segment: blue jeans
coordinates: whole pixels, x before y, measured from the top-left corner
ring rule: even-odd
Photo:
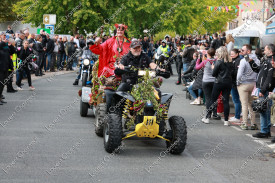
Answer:
[[[45,61],[44,65],[44,69],[45,71],[49,70],[50,67],[52,54],[51,53],[47,53],[46,55],[48,62],[48,63],[47,65]]]
[[[192,85],[188,87],[188,90],[190,94],[194,99],[198,98],[196,94],[192,88],[193,85]],[[200,97],[202,93],[202,90],[200,89],[198,89],[198,96]]]
[[[235,110],[235,117],[236,119],[240,119],[240,116],[242,108],[240,100],[239,95],[237,88],[234,88],[234,86],[231,90],[232,99],[234,104]]]
[[[72,67],[76,67],[77,65],[77,58],[75,57],[74,56],[73,61]]]
[[[271,112],[272,100],[269,99],[268,102],[267,110],[261,113],[260,114],[260,119],[261,129],[261,133],[268,133],[270,132],[271,122]],[[268,97],[269,92],[266,92],[264,95],[265,98]]]
[[[188,71],[188,68],[190,64],[191,63],[183,63],[183,71],[184,73],[187,69]]]

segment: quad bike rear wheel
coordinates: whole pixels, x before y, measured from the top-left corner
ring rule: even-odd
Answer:
[[[98,137],[103,137],[103,131],[104,125],[104,121],[106,121],[105,118],[107,118],[106,115],[106,103],[101,103],[96,106],[95,119],[95,131],[96,135],[100,136]]]
[[[115,152],[121,144],[123,132],[122,129],[122,119],[119,115],[115,114],[108,114],[107,117],[106,123],[104,123],[104,128],[103,132],[104,136],[104,146],[105,150],[109,153]]]
[[[171,129],[170,133],[171,132],[172,132],[170,137],[167,138],[171,141],[170,142],[166,141],[167,148],[170,149],[170,153],[173,154],[180,154],[184,151],[187,139],[187,129],[186,124],[183,118],[179,116],[173,116],[169,118],[169,122]]]

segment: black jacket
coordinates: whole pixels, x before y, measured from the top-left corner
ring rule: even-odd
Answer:
[[[184,75],[190,73],[192,73],[194,69],[196,64],[196,60],[192,60],[188,68],[185,72],[183,72]]]
[[[20,37],[16,42],[16,44],[15,44],[17,48],[20,47],[24,46],[23,45],[23,41]]]
[[[241,59],[242,58],[238,57],[232,60],[233,65],[232,78],[232,87],[236,88],[237,86],[237,82],[236,84],[238,70]]]
[[[22,60],[23,65],[21,66],[24,67],[28,67],[28,65],[32,60],[32,58],[33,52],[31,48],[27,48],[26,50],[22,47],[17,49],[19,49],[17,52],[18,59],[19,57],[21,61]]]
[[[59,46],[58,53],[64,53],[65,52],[64,43],[63,41],[60,41],[58,42]]]
[[[275,70],[272,66],[271,62],[272,60],[272,56],[268,56],[270,57],[265,58],[262,64],[259,66],[253,61],[249,62],[249,63],[251,67],[254,72],[259,73],[258,76],[256,84],[257,89],[258,88],[260,88],[262,94],[264,94],[268,91],[270,92],[274,89],[275,85],[275,79],[274,70]],[[274,56],[273,55],[275,61],[275,54]]]
[[[213,39],[211,44],[210,47],[210,48],[214,48],[216,51],[221,45],[221,41],[218,39]]]
[[[67,56],[71,56],[76,50],[76,45],[78,45],[74,42],[73,42],[69,41],[71,42],[66,42],[65,45],[65,51],[67,55]]]
[[[82,49],[86,46],[85,40],[83,39],[79,39],[79,44]]]
[[[11,69],[13,68],[9,68],[11,67],[10,60],[11,60],[10,57],[9,50],[7,46],[4,42],[0,42],[0,71],[4,71],[5,72],[9,70],[7,69]]]
[[[190,63],[193,59],[193,55],[195,51],[195,49],[193,47],[189,46],[185,47],[185,48],[183,52],[183,63]]]
[[[40,34],[42,38],[42,43],[41,41],[43,48],[46,47],[47,41],[48,41],[46,35],[44,35]]]
[[[213,68],[212,76],[216,78],[215,81],[215,83],[225,83],[232,84],[232,77],[233,63],[231,62],[226,62],[226,64],[223,60],[220,60],[216,61],[214,69]]]
[[[52,39],[48,39],[46,50],[46,53],[50,53],[49,54],[53,53],[53,51],[55,47],[54,40]]]
[[[32,38],[31,37],[28,41],[30,45],[31,44],[33,43],[33,45],[36,41]]]
[[[125,66],[132,66],[138,69],[140,68],[141,69],[149,68],[150,63],[152,62],[150,58],[146,55],[148,54],[142,52],[140,56],[136,57],[130,52],[129,53],[122,57],[121,61],[120,63]],[[138,78],[137,71],[133,73],[123,74],[122,77],[122,82],[128,83],[131,84],[136,84],[138,80]]]

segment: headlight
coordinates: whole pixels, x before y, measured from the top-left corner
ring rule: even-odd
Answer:
[[[149,100],[147,100],[146,105],[146,107],[153,107],[153,103]]]
[[[85,66],[89,65],[90,63],[88,59],[84,59],[83,63],[84,63]]]

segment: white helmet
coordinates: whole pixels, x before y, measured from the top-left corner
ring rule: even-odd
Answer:
[[[167,44],[167,41],[166,40],[162,40],[162,44],[163,43]]]

